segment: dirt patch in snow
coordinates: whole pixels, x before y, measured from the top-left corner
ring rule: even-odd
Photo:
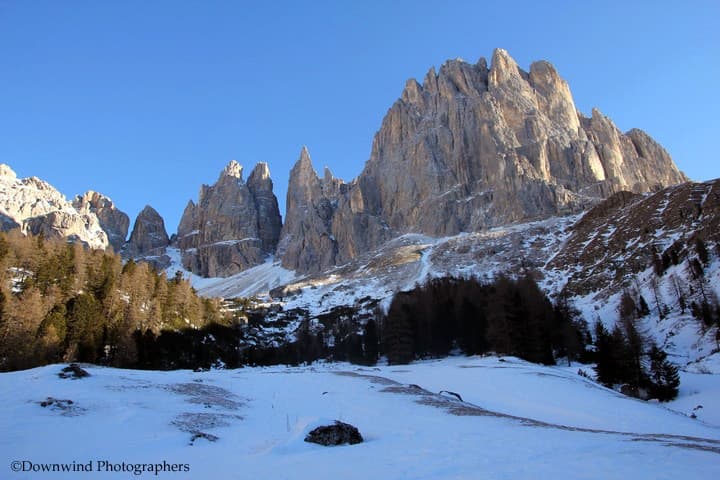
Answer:
[[[241,398],[227,390],[216,386],[199,383],[179,383],[165,386],[168,391],[189,397],[185,400],[190,403],[202,405],[206,408],[213,408],[217,407],[228,410],[237,410],[245,404],[246,400]]]

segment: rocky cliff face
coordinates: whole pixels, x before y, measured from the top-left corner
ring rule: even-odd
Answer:
[[[248,178],[247,185],[252,195],[256,209],[258,222],[258,237],[262,244],[262,251],[266,253],[270,253],[274,252],[277,246],[282,226],[282,220],[279,211],[278,202],[276,197],[273,192],[273,185],[267,163],[261,162],[256,165]]]
[[[495,50],[489,69],[484,58],[474,65],[458,60],[446,62],[437,73],[431,68],[422,84],[410,79],[398,101],[391,107],[375,137],[369,161],[356,181],[329,192],[313,171],[307,155],[296,164],[290,181],[287,218],[279,249],[284,266],[301,271],[314,271],[342,262],[393,237],[411,232],[443,237],[523,220],[579,211],[620,190],[644,192],[687,181],[664,150],[646,134],[636,129],[624,134],[607,118],[595,109],[589,119],[577,112],[568,85],[548,62],[534,62],[526,73],[504,50]]]
[[[125,247],[125,255],[132,258],[137,258],[157,256],[161,256],[165,253],[165,249],[170,243],[163,219],[157,211],[148,205],[139,214],[135,221],[133,229],[130,238]]]
[[[324,176],[321,180],[313,167],[307,147],[303,147],[299,158],[290,174],[286,205],[286,221],[283,226],[276,255],[281,259],[283,267],[303,272],[318,272],[353,258],[361,251],[365,251],[372,245],[378,245],[390,238],[389,232],[378,217],[366,215],[356,184],[348,184],[334,177],[329,169],[325,169]]]
[[[79,211],[59,192],[49,184],[35,177],[19,179],[11,168],[6,165],[0,165],[0,219],[3,229],[7,229],[19,227],[24,233],[41,234],[48,238],[68,238],[82,242],[92,248],[105,249],[109,244],[107,235],[101,227],[96,214],[86,211]]]
[[[242,179],[243,166],[232,160],[224,169],[216,183],[212,186],[202,185],[198,203],[189,202],[182,216],[178,230],[177,245],[181,251],[184,267],[197,274],[208,277],[228,276],[263,262],[266,256],[274,252],[277,245],[281,222],[277,201],[272,191],[272,184],[266,164],[257,164],[246,184]]]
[[[99,193],[93,191],[89,191],[82,195],[77,195],[73,201],[73,205],[76,210],[83,214],[94,214],[98,218],[101,228],[106,232],[110,244],[116,252],[120,252],[126,240],[130,221],[128,215],[116,208],[111,199]]]

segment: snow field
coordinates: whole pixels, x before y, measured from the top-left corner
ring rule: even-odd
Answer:
[[[480,479],[557,478],[717,478],[720,472],[720,428],[670,410],[664,405],[630,400],[574,374],[578,368],[542,367],[511,358],[458,357],[409,365],[362,368],[345,364],[321,364],[297,368],[274,367],[202,372],[157,372],[88,367],[91,377],[79,380],[58,379],[59,365],[0,375],[0,479],[78,478],[77,473],[11,472],[10,461],[27,460],[38,463],[108,461],[115,463],[188,463],[190,472],[159,473],[158,478],[286,478]],[[337,419],[356,425],[367,441],[361,445],[326,448],[302,441],[311,428]],[[717,375],[697,375],[688,382],[692,391],[670,406],[684,411],[697,400],[716,404],[719,381]],[[38,405],[48,397],[73,400],[74,411]],[[83,478],[128,478],[129,473],[83,473]],[[432,394],[447,389],[459,393],[467,404]],[[192,439],[194,430],[219,437],[214,443],[204,438]],[[148,472],[132,478],[155,477]]]

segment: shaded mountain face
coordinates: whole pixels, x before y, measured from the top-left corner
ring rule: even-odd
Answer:
[[[385,242],[391,238],[391,233],[379,216],[366,214],[360,192],[355,184],[347,184],[335,178],[327,168],[322,179],[317,174],[312,164],[307,148],[303,147],[299,158],[290,174],[286,205],[286,220],[281,233],[276,256],[280,257],[283,267],[300,272],[318,272],[346,262],[359,254]]]
[[[213,186],[202,185],[198,203],[189,202],[180,221],[176,243],[181,252],[184,267],[196,274],[208,277],[228,276],[259,264],[275,251],[282,223],[276,198],[272,191],[272,183],[267,165],[259,162],[246,183],[242,177],[243,166],[232,160],[221,173],[217,182]]]
[[[138,214],[129,240],[125,246],[125,256],[131,258],[138,258],[152,256],[160,256],[164,254],[166,248],[170,243],[163,219],[155,209],[148,205]]]
[[[622,134],[612,122],[595,109],[589,119],[577,112],[569,88],[549,62],[534,62],[527,73],[503,50],[495,50],[489,69],[484,58],[474,65],[458,60],[446,62],[437,73],[431,68],[422,84],[410,79],[398,101],[391,107],[375,137],[370,158],[360,176],[348,185],[334,180],[339,187],[327,188],[314,172],[305,149],[292,171],[288,193],[288,216],[278,251],[284,267],[304,272],[318,271],[344,262],[399,235],[414,232],[440,237],[526,220],[580,211],[618,191],[646,192],[687,181],[664,149],[639,129]]]
[[[720,253],[720,179],[702,183],[690,182],[667,188],[648,196],[619,192],[590,210],[575,224],[567,241],[548,264],[549,269],[568,271],[564,290],[568,296],[582,296],[601,291],[617,292],[624,288],[635,287],[627,284],[628,278],[652,268],[656,278],[656,287],[665,283],[671,296],[691,298],[692,291],[705,293],[702,284],[710,280],[704,277],[702,264],[708,264],[707,258]]]

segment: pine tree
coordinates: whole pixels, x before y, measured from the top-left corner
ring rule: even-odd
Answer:
[[[696,237],[695,244],[695,248],[699,259],[703,264],[707,265],[709,261],[709,254],[705,244],[700,237]]]
[[[624,355],[622,363],[624,364],[626,370],[624,375],[626,382],[632,385],[637,386],[641,385],[645,377],[642,365],[642,360],[644,352],[646,341],[637,329],[634,319],[627,317],[621,320],[622,328],[622,337],[624,337]]]
[[[362,338],[364,359],[367,365],[375,365],[378,359],[379,341],[377,331],[377,325],[374,319],[369,319],[365,325]]]
[[[413,332],[410,323],[407,306],[402,303],[402,298],[396,297],[392,303],[384,322],[383,341],[383,349],[389,364],[406,364],[413,360],[415,355],[414,348],[414,341]]]
[[[650,349],[649,353],[650,365],[650,382],[649,388],[651,396],[661,401],[669,401],[677,397],[679,390],[680,380],[677,367],[667,360],[667,356],[666,352],[654,345]]]
[[[605,385],[610,387],[617,384],[632,383],[634,378],[633,358],[622,330],[616,325],[610,333],[599,320],[595,326],[595,342],[596,350],[595,357],[596,365],[595,369],[598,380]]]
[[[617,372],[618,368],[615,361],[615,356],[613,353],[613,345],[611,336],[599,319],[595,325],[595,370],[598,381],[607,386],[611,386],[615,384],[618,376]]]

